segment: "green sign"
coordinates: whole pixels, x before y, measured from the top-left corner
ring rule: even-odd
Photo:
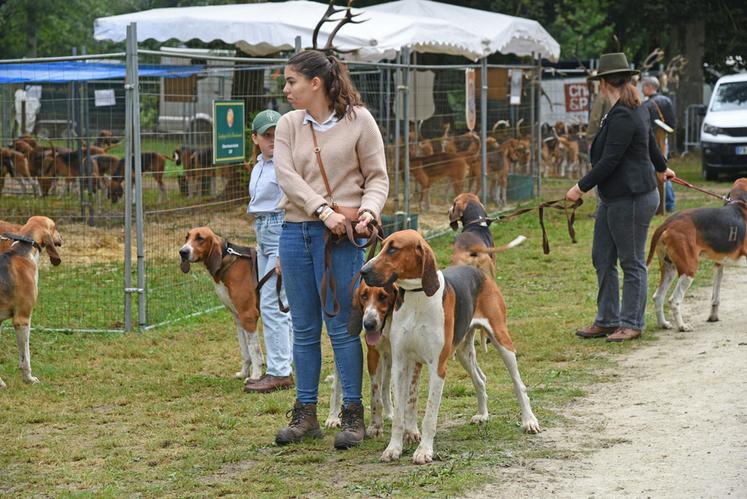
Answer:
[[[243,101],[222,101],[216,100],[213,104],[213,164],[220,164],[242,162],[245,156],[245,146],[244,121],[245,117]]]

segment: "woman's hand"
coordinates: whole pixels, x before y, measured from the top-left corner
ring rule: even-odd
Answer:
[[[584,193],[581,190],[578,185],[579,184],[575,184],[572,188],[568,190],[565,196],[565,199],[569,201],[574,202],[581,198]]]
[[[676,177],[676,173],[672,170],[669,168],[668,167],[664,173],[666,179],[671,179],[675,177]]]
[[[361,211],[359,214],[358,222],[355,228],[355,232],[362,233],[367,230],[369,224],[374,218],[370,212],[366,211]]]
[[[324,221],[325,226],[334,234],[338,235],[342,235],[346,234],[345,222],[346,220],[345,216],[336,212],[332,212]]]

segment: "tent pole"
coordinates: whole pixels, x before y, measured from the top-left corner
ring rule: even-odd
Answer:
[[[542,73],[541,56],[538,52],[536,61],[537,65],[537,76],[536,83],[537,87],[536,98],[536,124],[538,141],[537,152],[537,163],[538,179],[537,196],[541,195],[542,189],[542,174],[541,176],[542,168],[542,140],[541,133],[542,113],[541,109],[542,89],[541,85],[542,79]]]
[[[481,129],[480,133],[481,145],[481,163],[482,191],[481,195],[483,205],[487,206],[488,189],[487,182],[487,150],[486,146],[487,134],[488,90],[488,80],[487,55],[481,59],[481,79],[480,84],[481,92],[480,96],[481,102]]]
[[[400,155],[401,137],[400,128],[402,115],[401,96],[402,70],[399,64],[401,60],[402,53],[398,51],[396,59],[398,64],[395,70],[395,103],[394,140],[394,166],[395,176],[394,180],[395,202],[395,212],[400,210],[399,196],[400,190]]]
[[[410,56],[410,48],[406,46],[402,48],[402,56],[404,67],[404,77],[402,87],[402,112],[403,120],[404,160],[404,205],[405,217],[404,228],[410,228],[410,181],[409,130],[409,96]]]

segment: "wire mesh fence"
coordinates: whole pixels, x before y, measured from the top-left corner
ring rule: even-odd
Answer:
[[[144,293],[145,314],[140,327],[154,327],[219,307],[210,277],[195,265],[187,275],[179,270],[178,250],[189,228],[206,225],[228,240],[247,245],[254,244],[253,228],[246,213],[249,172],[254,159],[249,133],[244,161],[217,165],[213,162],[213,101],[236,100],[244,101],[248,125],[256,112],[272,107],[282,113],[291,109],[283,95],[283,61],[234,58],[232,51],[166,50],[162,52],[141,50],[138,62],[137,113],[142,189],[136,192],[126,181],[126,170],[135,168],[124,157],[135,146],[134,132],[126,132],[126,69],[121,56],[92,61],[90,57],[74,59],[54,68],[43,62],[24,62],[17,82],[0,81],[0,113],[3,159],[0,219],[21,224],[31,215],[45,215],[55,219],[64,238],[62,267],[41,269],[39,304],[32,325],[37,328],[80,330],[123,330],[128,320],[124,296],[128,293]],[[391,183],[384,221],[406,219],[427,233],[447,226],[446,212],[454,196],[463,191],[481,192],[484,133],[489,209],[533,195],[538,157],[538,75],[535,67],[487,67],[487,87],[480,92],[480,66],[420,66],[409,64],[349,64],[350,75],[379,125],[385,142]],[[144,289],[125,284],[126,252],[136,256],[138,235],[125,233],[127,216],[136,217],[138,210],[126,209],[129,192],[142,211],[141,257],[144,261]],[[23,155],[29,164],[29,177],[21,176],[16,153]],[[483,133],[481,109],[482,92],[488,99]],[[105,77],[90,74],[103,69],[109,71]],[[469,86],[475,101],[470,114]]]

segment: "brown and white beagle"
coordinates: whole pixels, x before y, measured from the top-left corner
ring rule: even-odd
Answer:
[[[451,228],[456,231],[462,222],[462,231],[456,238],[453,245],[451,265],[471,265],[480,269],[492,278],[496,276],[495,254],[519,245],[526,240],[526,236],[519,236],[512,241],[499,247],[495,246],[493,236],[490,230],[491,219],[489,218],[486,210],[476,195],[471,193],[461,193],[455,199],[449,210],[449,219]]]
[[[527,393],[518,371],[514,347],[506,323],[506,306],[499,288],[485,273],[471,266],[455,266],[439,271],[436,266],[435,255],[426,241],[416,231],[406,230],[394,233],[383,242],[381,252],[362,267],[361,275],[369,286],[386,287],[395,284],[400,288],[401,304],[392,314],[390,336],[394,401],[394,417],[390,442],[381,457],[382,461],[396,460],[401,456],[404,433],[407,400],[419,363],[429,370],[429,395],[422,427],[422,439],[412,458],[415,464],[431,462],[433,458],[433,443],[448,361],[454,354],[471,377],[477,393],[478,411],[472,419],[473,423],[485,422],[489,418],[487,406],[486,377],[477,364],[473,338],[477,326],[483,327],[490,336],[491,342],[499,351],[512,379],[522,415],[522,428],[527,434],[541,431],[538,422],[532,411]]]
[[[19,367],[25,382],[34,384],[40,381],[35,377],[31,373],[29,340],[31,315],[38,296],[38,274],[39,260],[42,250],[46,250],[53,265],[59,265],[61,260],[55,246],[62,246],[62,239],[53,220],[42,216],[33,216],[17,231],[2,233],[4,250],[0,253],[0,323],[7,319],[12,319],[19,351]],[[0,388],[5,388],[5,384],[0,378]],[[13,224],[6,224],[5,228]]]
[[[650,264],[655,253],[658,257],[660,269],[660,284],[653,295],[659,327],[666,329],[673,327],[665,318],[663,309],[667,291],[676,275],[678,279],[669,301],[676,327],[681,331],[692,331],[692,327],[684,322],[681,311],[681,305],[685,295],[693,280],[698,268],[700,256],[704,255],[716,264],[713,286],[711,310],[708,322],[718,321],[718,311],[720,300],[720,288],[723,275],[723,262],[747,256],[747,239],[746,234],[747,212],[747,178],[740,178],[735,181],[728,196],[729,200],[725,206],[718,208],[699,208],[684,210],[671,215],[665,222],[656,229],[652,237],[647,263]]]
[[[256,326],[260,315],[257,294],[257,277],[255,273],[256,254],[252,248],[234,245],[216,234],[209,227],[197,227],[189,231],[179,252],[181,259],[181,270],[185,273],[190,271],[190,263],[203,262],[213,279],[215,290],[220,300],[233,317],[236,327],[242,359],[242,369],[234,374],[236,378],[256,380],[261,377],[264,364],[263,355]]]

